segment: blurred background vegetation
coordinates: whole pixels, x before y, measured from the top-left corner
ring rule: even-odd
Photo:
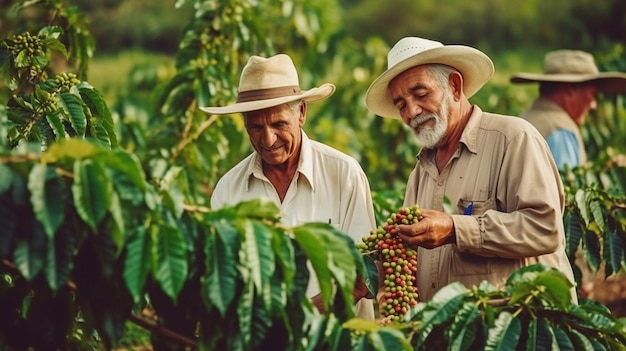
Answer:
[[[403,36],[420,36],[452,44],[464,44],[477,47],[491,57],[496,67],[496,75],[472,100],[485,110],[506,114],[519,115],[537,94],[535,85],[509,85],[509,76],[518,71],[541,72],[545,52],[559,48],[582,49],[593,53],[601,69],[626,70],[624,47],[626,40],[626,2],[619,0],[578,0],[528,1],[492,0],[467,2],[460,0],[397,0],[386,2],[375,0],[308,0],[285,1],[259,0],[251,10],[257,21],[245,29],[265,39],[250,45],[252,52],[236,52],[240,59],[233,61],[231,81],[220,85],[225,102],[234,95],[241,66],[250,54],[289,53],[300,68],[301,84],[304,89],[331,81],[339,87],[337,93],[323,103],[311,105],[306,130],[313,137],[336,147],[356,157],[368,173],[374,191],[401,189],[412,167],[417,146],[399,122],[376,118],[364,108],[363,95],[369,84],[385,68],[387,49]],[[66,2],[77,9],[68,18],[84,16],[85,25],[94,37],[96,45],[85,79],[100,91],[113,108],[116,119],[146,127],[156,115],[158,87],[176,76],[178,55],[185,34],[191,30],[198,6],[228,7],[219,1],[196,2],[180,0],[73,0]],[[592,115],[585,127],[604,130],[604,134],[583,131],[590,141],[590,157],[606,158],[620,151],[614,147],[608,152],[604,140],[612,140],[612,144],[619,145],[622,139],[615,140],[615,131],[622,130],[623,104],[622,97],[610,96]],[[10,10],[11,1],[0,1],[0,32],[3,36],[27,30],[43,15],[32,7],[18,13]],[[226,135],[231,141],[230,150],[224,149],[223,169],[217,170],[206,181],[207,192],[211,192],[211,183],[250,150],[246,142],[232,146],[232,140],[242,140]],[[207,38],[216,45],[225,38],[219,36],[220,28],[216,17],[213,32]],[[126,139],[126,147],[140,151],[141,141]],[[233,133],[244,133],[234,115]],[[209,64],[220,68],[220,58],[215,58]],[[381,153],[380,144],[389,146],[389,152]],[[122,126],[121,138],[132,130]],[[224,13],[221,19],[240,16]],[[0,89],[0,96],[7,93],[7,89]]]
[[[291,1],[259,0],[251,10],[257,21],[245,29],[265,39],[251,45],[251,52],[236,52],[240,59],[233,61],[231,81],[220,85],[224,103],[234,96],[240,70],[250,54],[272,54],[283,52],[291,54],[300,70],[301,85],[304,89],[331,81],[339,87],[337,93],[322,103],[311,105],[306,130],[313,137],[345,151],[358,159],[368,174],[374,191],[400,190],[413,165],[417,145],[398,121],[383,120],[372,115],[364,108],[363,95],[371,81],[386,68],[386,54],[390,46],[403,36],[420,36],[452,44],[464,44],[477,47],[491,57],[496,67],[496,75],[472,100],[488,111],[519,116],[537,94],[535,84],[510,86],[509,77],[517,71],[541,72],[544,53],[559,48],[582,49],[593,53],[601,70],[613,69],[625,71],[624,46],[626,42],[626,2],[619,0],[578,0],[528,1],[492,0],[467,2],[460,0],[395,0],[387,2],[375,0],[301,0]],[[176,76],[178,55],[185,33],[189,32],[198,6],[228,7],[220,1],[195,2],[180,0],[73,0],[65,2],[76,7],[76,15],[84,16],[87,27],[95,39],[96,47],[85,79],[100,91],[114,110],[115,117],[127,124],[135,123],[147,129],[156,115],[158,87]],[[583,132],[590,139],[589,157],[605,159],[620,151],[620,147],[607,149],[605,139],[619,146],[624,137],[616,140],[614,131],[623,130],[623,98],[610,96],[592,115],[584,127],[605,130],[601,133]],[[7,35],[26,30],[41,13],[31,9],[16,13],[10,11],[11,1],[1,1],[0,33]],[[241,136],[225,135],[232,142],[223,152],[222,168],[206,178],[206,190],[210,193],[212,183],[250,150],[248,144],[233,145],[233,140],[241,140]],[[125,138],[124,134],[133,132],[125,126],[119,133],[128,148],[141,152],[141,141]],[[233,133],[244,133],[237,116],[233,116]],[[218,27],[207,40],[221,46]],[[217,68],[224,64],[217,58],[209,63]],[[223,13],[222,19],[239,15]],[[386,145],[389,150],[381,152],[379,145]],[[233,59],[224,57],[224,63]]]

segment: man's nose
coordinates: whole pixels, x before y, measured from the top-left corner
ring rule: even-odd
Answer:
[[[409,121],[415,118],[420,115],[423,111],[423,110],[420,105],[414,102],[407,101],[406,109],[405,110],[407,114],[407,118]]]
[[[271,147],[274,143],[276,139],[276,136],[274,132],[271,128],[265,128],[263,132],[261,141],[263,146],[266,147]]]

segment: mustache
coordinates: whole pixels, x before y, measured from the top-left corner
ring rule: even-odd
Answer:
[[[409,123],[410,127],[414,129],[416,128],[423,123],[431,119],[437,119],[438,115],[434,113],[426,113],[428,114],[424,114],[414,117],[416,118],[411,119]]]

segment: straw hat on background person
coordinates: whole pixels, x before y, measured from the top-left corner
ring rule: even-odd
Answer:
[[[576,83],[595,82],[600,91],[609,93],[626,92],[626,73],[618,72],[600,72],[591,54],[580,50],[567,50],[563,49],[549,52],[545,55],[544,62],[544,73],[517,73],[510,78],[511,83],[534,83],[549,82]]]

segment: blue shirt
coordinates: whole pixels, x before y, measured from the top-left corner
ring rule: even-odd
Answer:
[[[565,129],[557,129],[549,135],[546,139],[557,166],[561,170],[563,170],[567,164],[571,168],[578,166],[582,163],[580,156],[581,154],[579,144],[575,134]]]

